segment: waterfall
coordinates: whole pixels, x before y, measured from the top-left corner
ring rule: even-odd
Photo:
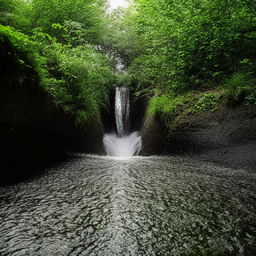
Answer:
[[[119,137],[115,134],[105,134],[103,139],[105,151],[109,156],[118,157],[130,157],[138,155],[140,151],[142,146],[142,142],[141,138],[138,133],[139,132],[134,132],[130,134],[123,137]]]
[[[103,142],[106,153],[110,156],[121,157],[130,157],[136,155],[138,155],[141,150],[142,146],[142,141],[141,137],[138,132],[129,133],[130,131],[130,99],[129,95],[130,93],[128,88],[124,87],[117,87],[115,97],[115,117],[117,132],[117,134],[113,133],[114,134],[105,134],[103,138]]]
[[[129,93],[129,89],[125,87],[120,87],[122,88],[117,87],[119,88],[116,88],[115,103],[115,112],[116,124],[117,130],[119,135],[122,136],[126,135],[129,131],[129,118],[130,106]]]

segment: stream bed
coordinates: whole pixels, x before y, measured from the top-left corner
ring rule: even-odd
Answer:
[[[58,256],[71,255],[94,256],[184,256],[217,255],[215,256],[240,255],[251,256],[256,255],[256,174],[241,170],[234,170],[217,166],[209,163],[197,162],[191,159],[176,157],[134,157],[127,159],[121,159],[88,155],[79,155],[53,169],[47,170],[42,176],[16,185],[0,187],[0,256],[12,255],[19,256],[27,255]]]

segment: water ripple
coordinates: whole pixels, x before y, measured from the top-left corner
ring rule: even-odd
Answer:
[[[137,157],[121,160],[108,157],[102,157],[81,155],[71,161],[48,171],[42,177],[18,185],[0,188],[0,255],[12,255],[16,256],[29,255],[50,255],[117,256],[121,255],[142,256],[165,256],[172,255],[176,256],[225,255],[256,255],[256,174],[240,171],[217,167],[212,164],[198,163],[190,159],[171,157]]]

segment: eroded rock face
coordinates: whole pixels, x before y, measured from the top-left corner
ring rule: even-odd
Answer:
[[[163,152],[165,143],[166,143],[166,135],[163,129],[154,117],[150,115],[146,115],[143,124],[141,131],[142,141],[143,145],[142,154],[145,155],[153,155],[160,154]]]
[[[55,106],[51,99],[47,95],[36,88],[26,87],[17,87],[13,88],[0,88],[0,139],[1,143],[0,152],[1,157],[0,182],[3,183],[31,176],[39,172],[47,165],[60,156],[63,152],[70,151],[99,154],[103,153],[102,139],[103,135],[103,126],[100,120],[96,119],[93,122],[77,127],[73,119]]]
[[[256,111],[255,107],[242,106],[235,108],[226,108],[213,112],[209,112],[185,118],[182,120],[176,130],[169,135],[167,146],[165,148],[165,153],[170,154],[184,154],[201,159],[218,163],[225,166],[236,168],[244,168],[252,170],[256,170]]]
[[[143,148],[142,155],[149,155],[159,154],[170,155],[186,155],[201,160],[213,162],[225,166],[235,168],[244,168],[252,171],[256,171],[256,111],[255,107],[242,106],[234,108],[224,107],[220,110],[213,112],[207,112],[187,117],[180,119],[179,124],[171,131],[166,132],[167,129],[155,118],[148,115],[146,116],[141,130],[141,134],[143,141]]]
[[[95,119],[84,127],[84,130],[80,131],[80,133],[77,138],[80,142],[81,143],[80,147],[80,151],[84,153],[99,154],[105,154],[102,141],[103,140],[104,130],[103,124],[99,118],[95,118]],[[79,141],[78,144],[79,146]]]

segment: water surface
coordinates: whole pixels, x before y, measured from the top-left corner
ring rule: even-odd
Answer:
[[[45,174],[38,178],[18,185],[0,188],[0,255],[41,255],[46,256],[50,255],[117,256],[147,256],[220,255],[256,255],[256,178],[255,174],[240,170],[232,170],[205,163],[199,163],[190,159],[173,157],[137,157],[126,159],[80,155],[80,156],[56,168],[48,170]]]

